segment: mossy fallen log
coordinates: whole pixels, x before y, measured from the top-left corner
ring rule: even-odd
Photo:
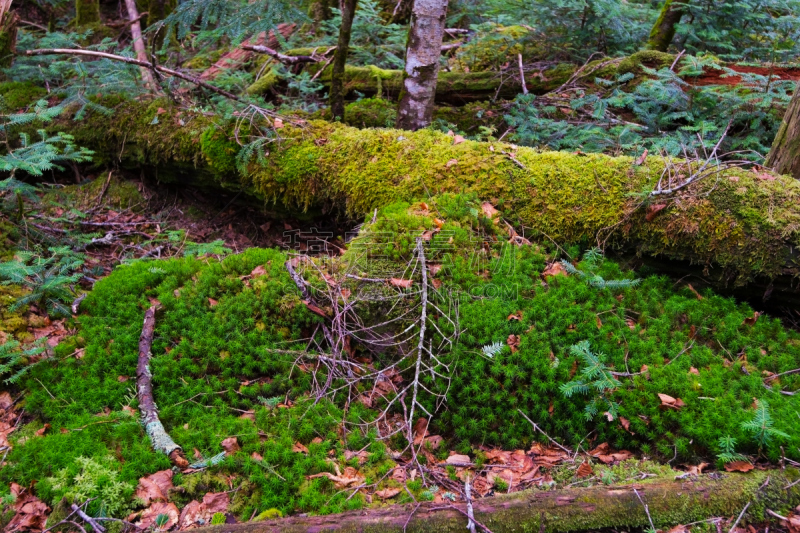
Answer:
[[[512,99],[523,91],[518,72],[515,68],[510,74],[492,71],[464,72],[439,72],[435,100],[440,103],[457,104],[500,98]],[[345,70],[344,89],[347,95],[357,92],[370,96],[377,95],[395,98],[400,94],[403,82],[403,71],[383,69],[372,66],[361,67],[348,65]],[[595,77],[612,79],[617,75],[633,72],[638,74],[642,65],[654,68],[669,66],[674,59],[674,55],[655,51],[642,51],[625,58],[614,60],[601,60],[590,63],[581,72],[580,77],[593,81]],[[545,94],[561,86],[575,74],[580,67],[573,64],[556,64],[544,67],[540,70],[527,70],[525,78],[527,89],[534,94]],[[263,94],[280,81],[277,77],[268,73],[247,89],[249,94]],[[312,47],[285,51],[286,56],[310,56],[316,51]],[[331,68],[327,67],[319,78],[326,86],[330,84]],[[310,65],[309,70],[314,73],[321,65]]]
[[[66,118],[49,125],[50,130],[71,133],[78,144],[96,150],[96,164],[149,169],[159,180],[185,183],[200,187],[232,189],[279,209],[313,213],[336,211],[359,217],[399,199],[410,200],[444,192],[471,192],[496,204],[518,228],[523,226],[528,236],[594,245],[598,242],[639,254],[689,261],[707,268],[721,267],[719,281],[741,285],[757,277],[800,276],[800,183],[791,178],[734,168],[707,177],[671,195],[649,199],[647,191],[652,190],[664,169],[664,160],[652,156],[639,166],[631,158],[579,153],[546,152],[499,143],[464,141],[429,129],[412,133],[388,129],[362,130],[322,121],[310,121],[277,130],[278,138],[261,148],[262,157],[252,159],[242,172],[236,165],[242,147],[233,140],[235,124],[222,122],[216,117],[172,108],[166,100],[148,103],[123,102],[112,116],[96,115],[80,123]],[[238,139],[246,138],[246,133],[239,130]]]
[[[494,533],[561,532],[636,527],[649,528],[649,518],[657,528],[689,523],[713,517],[736,517],[749,502],[747,517],[752,521],[763,521],[769,518],[765,510],[787,509],[800,502],[800,490],[797,486],[785,491],[793,476],[775,472],[757,472],[746,475],[728,474],[681,480],[652,480],[634,484],[568,489],[552,491],[531,490],[473,501],[474,518]],[[289,533],[313,531],[339,531],[344,533],[459,532],[466,528],[467,521],[464,503],[453,505],[429,502],[417,506],[412,504],[323,516],[301,516],[257,522],[206,527],[196,531],[207,533],[251,533],[272,532]],[[649,517],[645,510],[644,503],[648,506]]]

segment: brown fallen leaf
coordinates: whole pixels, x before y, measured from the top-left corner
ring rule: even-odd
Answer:
[[[517,352],[519,348],[521,339],[518,335],[510,334],[507,339],[507,343],[512,353]]]
[[[413,280],[408,280],[397,278],[390,278],[390,284],[397,287],[404,288],[410,288],[413,283]]]
[[[275,129],[279,129],[284,127],[284,123],[282,119],[280,118],[275,118],[273,124],[273,125]]]
[[[482,211],[485,216],[490,219],[494,219],[493,218],[500,213],[491,203],[487,202],[483,202],[481,206]]]
[[[760,315],[760,312],[756,311],[753,316],[749,318],[745,318],[743,322],[743,325],[753,326],[756,322]]]
[[[142,530],[156,527],[156,521],[159,515],[167,515],[167,522],[159,526],[160,531],[166,531],[178,524],[180,514],[175,504],[162,502],[156,502],[142,512],[139,522],[136,525]]]
[[[38,436],[43,436],[51,427],[50,423],[45,423],[43,427],[36,431],[35,434]]]
[[[732,472],[748,472],[754,469],[754,465],[747,461],[735,461],[724,464],[725,471]]]
[[[457,145],[463,143],[465,140],[466,139],[462,136],[460,135],[456,135],[454,136],[453,145]]]
[[[414,439],[413,443],[418,446],[428,435],[428,420],[424,418],[419,418],[414,425],[413,430]]]
[[[448,457],[444,462],[449,465],[458,464],[472,464],[471,458],[467,455],[457,454],[453,454]]]
[[[648,222],[652,221],[658,213],[667,207],[667,204],[652,204],[647,207],[646,215],[645,217]]]
[[[513,314],[508,315],[507,320],[512,321],[510,320],[514,320],[518,321],[522,320],[522,311],[518,311],[515,313],[511,313]]]
[[[687,473],[691,475],[701,475],[703,471],[710,463],[701,463],[697,465],[685,465],[687,468]]]
[[[395,488],[388,488],[378,491],[376,491],[375,494],[377,497],[384,500],[392,498],[401,493],[401,489]]]
[[[692,366],[689,370],[689,374],[698,375],[699,375],[699,373],[698,369]]]
[[[308,448],[306,446],[299,442],[295,442],[292,448],[292,452],[299,453],[308,454],[309,452]]]
[[[208,300],[210,307],[215,307],[217,304],[218,306],[218,301],[212,298],[208,298]]]
[[[170,468],[141,478],[135,492],[135,497],[142,500],[144,505],[148,505],[152,502],[165,501],[169,499],[169,492],[173,487],[173,472]]]
[[[634,165],[639,166],[643,165],[648,155],[648,151],[646,148],[641,155],[635,160]]]
[[[562,275],[567,276],[568,274],[565,268],[561,262],[554,262],[548,265],[541,275],[545,278],[552,276],[557,276]]]
[[[679,398],[674,398],[668,395],[664,394],[658,393],[658,396],[661,401],[661,407],[671,408],[676,409],[680,409],[685,405],[683,401]]]
[[[799,513],[790,513],[787,518],[786,523],[788,527],[790,533],[800,533],[800,509],[796,509]]]
[[[34,495],[30,493],[30,489],[26,489],[17,484],[12,482],[10,486],[11,494],[16,498],[12,507],[15,514],[9,523],[5,526],[4,531],[9,532],[23,531],[36,532],[44,531],[50,509],[48,506]]]
[[[446,166],[448,168],[449,168],[458,164],[458,160],[456,159],[451,159],[447,161]]]
[[[208,512],[212,515],[215,513],[223,513],[227,512],[230,502],[230,494],[227,492],[220,492],[218,493],[206,493],[203,498],[201,505],[206,508]]]
[[[313,479],[322,477],[326,477],[334,482],[335,486],[339,489],[345,488],[354,484],[360,484],[365,479],[363,475],[359,474],[353,467],[346,467],[344,473],[338,475],[327,472],[322,472],[318,474],[307,476],[307,479]]]
[[[226,453],[226,455],[232,455],[241,449],[240,448],[237,437],[230,437],[225,439],[221,442],[221,446]]]
[[[431,275],[434,276],[442,269],[442,264],[430,263],[428,264],[428,268],[429,270]]]
[[[260,454],[256,452],[254,452],[251,454],[251,458],[256,461],[263,461],[263,456]]]
[[[593,473],[593,469],[591,465],[588,461],[584,461],[578,468],[576,473],[578,478],[585,478],[591,476]]]

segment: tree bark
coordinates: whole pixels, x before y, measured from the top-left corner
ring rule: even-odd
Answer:
[[[17,29],[19,18],[16,12],[10,10],[12,0],[0,0],[0,68],[7,68],[11,66],[16,52]]]
[[[780,472],[772,471],[746,474],[723,474],[715,480],[705,476],[683,480],[656,480],[634,484],[557,490],[553,491],[532,490],[473,501],[474,519],[495,533],[553,532],[639,528],[649,528],[651,519],[655,527],[666,529],[670,526],[689,523],[713,517],[735,517],[750,502],[744,522],[769,520],[766,509],[793,506],[800,502],[800,485],[784,491],[792,477]],[[466,505],[428,502],[418,505],[398,505],[326,516],[300,516],[257,522],[200,528],[197,533],[296,533],[314,531],[357,533],[441,533],[458,532],[467,530]]]
[[[345,111],[345,100],[346,92],[344,88],[345,69],[351,36],[351,31],[357,5],[357,0],[341,0],[340,4],[341,8],[341,25],[331,74],[330,95],[330,106],[333,118],[343,120]]]
[[[75,25],[78,27],[99,23],[101,22],[99,0],[75,0],[76,4],[76,12]]]
[[[798,84],[788,107],[765,162],[765,165],[779,173],[790,175],[800,180],[800,84]]]
[[[135,0],[125,0],[127,10],[129,19],[132,22],[130,26],[134,50],[139,61],[149,62],[139,20],[139,15]],[[140,67],[143,82],[148,89],[152,91],[156,91],[158,87],[155,81],[153,73],[150,69],[144,67]]]
[[[684,3],[690,0],[665,0],[658,19],[652,29],[646,47],[648,49],[666,52],[673,39],[676,32],[676,26],[680,21],[685,11]]]
[[[432,119],[441,51],[448,0],[414,0],[406,54],[403,85],[399,106],[396,126],[401,129],[414,131],[429,125]]]
[[[332,0],[316,0],[309,6],[308,15],[312,21],[311,28],[311,33],[317,34],[320,30],[321,22],[331,19],[332,15],[332,10],[333,4]]]

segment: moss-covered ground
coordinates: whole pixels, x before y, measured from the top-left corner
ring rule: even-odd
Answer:
[[[490,219],[477,195],[441,195],[422,202],[396,203],[381,209],[374,224],[369,219],[342,257],[314,259],[319,268],[365,276],[405,276],[418,287],[422,278],[406,271],[418,236],[426,235],[425,254],[434,268],[430,297],[442,309],[458,309],[459,337],[453,348],[439,354],[451,366],[452,384],[431,428],[446,439],[435,458],[443,460],[452,449],[481,460],[484,446],[518,449],[545,439],[518,413],[519,409],[559,443],[587,448],[603,443],[665,462],[675,456],[680,463],[716,462],[719,437],[736,438],[736,451],[761,461],[800,460],[797,426],[798,397],[778,393],[800,390],[800,376],[793,374],[765,383],[764,378],[800,367],[800,335],[767,316],[757,317],[749,306],[645,272],[632,272],[590,253],[583,261],[580,246],[558,249],[542,243],[510,244],[506,225]],[[378,488],[398,484],[385,478],[395,464],[389,451],[403,448],[402,436],[379,442],[374,431],[351,423],[373,420],[386,397],[370,408],[339,396],[314,402],[311,363],[296,359],[312,337],[325,344],[317,328],[323,319],[309,311],[284,266],[286,251],[255,248],[218,260],[213,257],[139,261],[119,267],[90,292],[72,325],[76,333],[56,347],[54,357],[35,366],[20,385],[28,392],[20,406],[35,419],[10,436],[13,447],[0,474],[0,486],[37,482],[37,493],[52,506],[82,483],[82,491],[121,516],[138,506],[132,495],[138,478],[171,467],[168,458],[153,451],[137,417],[134,385],[143,312],[157,300],[160,304],[153,350],[154,392],[165,428],[189,456],[210,458],[221,452],[221,441],[234,436],[242,449],[203,472],[176,474],[173,500],[181,505],[209,491],[233,490],[231,512],[243,519],[277,508],[282,513],[329,513],[369,505],[365,494],[340,489],[328,478],[306,476],[351,466]],[[598,399],[618,404],[617,415],[586,417],[585,408],[601,394],[596,389],[567,397],[559,387],[583,375],[586,364],[570,348],[586,340],[620,382]],[[776,433],[765,441],[743,425],[755,418],[754,399],[768,402]],[[354,357],[369,357],[377,370],[398,359],[396,348],[377,353],[356,344]],[[357,307],[367,324],[386,320],[380,303],[365,301]],[[574,267],[591,276],[552,274],[556,259],[571,259]],[[603,481],[625,481],[629,466],[596,470]],[[551,471],[554,481],[565,484],[581,481],[570,468]],[[450,322],[436,312],[433,316],[443,335],[456,333]],[[665,467],[640,465],[642,471],[674,477]],[[421,499],[428,488],[411,481],[409,489]],[[659,393],[681,400],[682,406],[665,406]],[[307,267],[304,273],[313,285],[325,282]],[[436,399],[423,393],[422,403],[432,410]],[[364,449],[366,462],[347,453]],[[597,279],[619,282],[600,289]],[[489,353],[483,347],[500,342],[500,349]],[[411,303],[420,296],[411,290],[405,297]],[[52,429],[36,435],[46,422]],[[293,451],[297,442],[308,451]]]

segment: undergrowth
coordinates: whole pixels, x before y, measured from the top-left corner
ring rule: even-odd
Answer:
[[[796,375],[786,375],[764,387],[764,372],[778,373],[800,367],[800,336],[767,316],[754,321],[751,308],[707,291],[699,295],[660,276],[637,276],[593,251],[582,261],[570,261],[572,274],[541,277],[547,267],[569,257],[537,244],[519,246],[509,243],[505,227],[487,217],[477,197],[445,194],[416,204],[398,203],[381,210],[375,223],[367,222],[346,253],[332,263],[360,274],[399,275],[414,252],[415,238],[427,230],[426,254],[437,267],[430,297],[441,309],[458,308],[458,342],[443,357],[452,364],[452,381],[444,408],[432,422],[451,448],[469,454],[479,445],[518,449],[539,438],[520,410],[552,437],[567,445],[607,443],[658,458],[679,457],[681,461],[749,454],[778,460],[783,445],[787,458],[800,459],[796,426],[797,397],[779,395],[778,390],[795,391],[800,383]],[[24,410],[40,419],[10,436],[14,446],[0,475],[0,484],[38,482],[37,491],[50,504],[80,489],[73,480],[89,467],[109,469],[105,484],[87,484],[86,493],[99,496],[97,505],[115,506],[140,477],[169,467],[168,458],[153,451],[138,421],[125,407],[137,407],[133,385],[143,313],[156,299],[163,308],[157,317],[151,369],[162,422],[179,445],[207,459],[221,453],[221,440],[236,435],[242,449],[201,473],[177,475],[174,482],[185,490],[174,498],[184,504],[208,491],[229,490],[228,475],[241,487],[232,500],[232,512],[246,519],[254,513],[336,512],[366,505],[360,494],[350,499],[328,479],[305,477],[332,469],[331,459],[345,466],[344,451],[366,449],[370,458],[359,468],[368,483],[376,482],[393,467],[385,443],[376,440],[374,431],[349,423],[373,420],[376,413],[360,403],[310,399],[311,377],[309,366],[294,366],[297,355],[276,350],[302,350],[315,331],[321,319],[308,310],[285,269],[286,253],[276,250],[253,249],[221,260],[199,256],[159,261],[139,261],[119,267],[89,294],[76,321],[78,332],[55,349],[55,357],[40,362],[19,379],[28,392]],[[365,320],[386,320],[388,314],[368,305]],[[682,407],[663,406],[659,393],[682,399]],[[433,315],[443,335],[454,334],[452,323]],[[374,354],[376,369],[391,362],[394,353]],[[46,421],[54,429],[41,437],[33,434]],[[580,381],[587,394],[565,394]],[[297,441],[308,448],[308,454],[291,451]],[[387,443],[394,449],[403,448],[402,436]],[[592,279],[617,280],[616,284],[594,285]],[[433,410],[434,396],[421,399]],[[83,358],[74,358],[75,348],[83,348]],[[576,258],[578,246],[566,248]],[[436,383],[422,382],[437,392]]]

